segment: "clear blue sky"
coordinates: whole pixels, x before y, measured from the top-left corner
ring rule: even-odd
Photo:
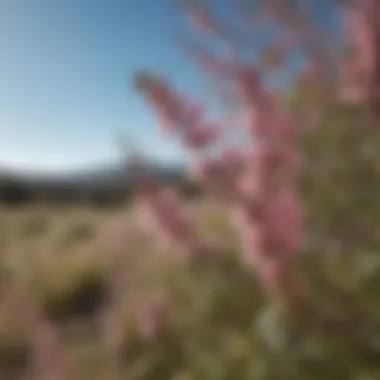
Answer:
[[[141,99],[131,88],[128,82],[138,68],[149,67],[168,75],[180,85],[190,89],[198,79],[193,66],[174,44],[174,30],[180,21],[169,0],[0,0],[0,163],[18,168],[54,169],[100,163],[117,158],[120,154],[115,141],[115,134],[122,131],[129,135],[151,155],[171,159],[181,154],[177,146],[160,139],[155,120]]]
[[[162,159],[177,159],[181,154],[179,147],[160,138],[155,119],[141,99],[131,88],[129,81],[134,72],[140,68],[151,68],[173,79],[175,83],[196,96],[204,96],[204,88],[195,67],[175,43],[175,32],[182,21],[171,4],[171,0],[0,0],[0,165],[19,169],[54,170],[78,167],[111,161],[119,157],[120,153],[115,142],[115,135],[121,131],[130,136],[150,155]]]

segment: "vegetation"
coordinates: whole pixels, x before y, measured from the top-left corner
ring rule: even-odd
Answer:
[[[380,293],[380,197],[380,148],[379,119],[372,106],[376,103],[375,90],[365,80],[359,85],[361,97],[336,96],[337,83],[323,81],[316,71],[295,82],[293,94],[285,99],[272,93],[261,83],[258,69],[243,63],[200,54],[201,60],[221,83],[227,82],[235,101],[230,105],[243,105],[246,144],[234,149],[222,139],[225,128],[205,121],[202,107],[186,97],[159,76],[146,71],[137,76],[136,84],[168,132],[175,134],[192,153],[195,160],[194,174],[202,184],[203,196],[188,202],[175,189],[161,186],[157,178],[142,175],[136,185],[134,202],[119,210],[37,205],[17,209],[4,206],[0,211],[1,314],[0,319],[0,375],[5,378],[112,379],[156,380],[249,379],[257,380],[286,379],[377,379],[380,375],[380,310],[378,300]],[[223,28],[203,11],[195,16],[198,27],[220,37]],[[378,2],[358,2],[357,35],[369,32],[361,21]],[[376,65],[354,61],[358,68],[373,79],[377,79]],[[285,21],[294,21],[295,14],[286,11]]]

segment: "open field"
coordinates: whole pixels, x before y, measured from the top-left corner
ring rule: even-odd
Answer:
[[[103,377],[102,372],[98,367],[107,368],[99,333],[99,325],[97,321],[104,311],[112,306],[112,293],[110,289],[115,281],[135,281],[133,297],[122,284],[123,291],[127,295],[115,306],[123,308],[123,303],[128,304],[128,298],[139,297],[143,299],[146,294],[154,293],[164,286],[161,268],[165,267],[164,262],[168,255],[159,254],[150,236],[136,226],[134,212],[131,208],[119,209],[97,209],[84,206],[66,207],[33,205],[25,207],[17,208],[1,207],[0,212],[0,255],[1,287],[2,295],[6,294],[9,284],[15,281],[26,284],[30,294],[42,308],[45,314],[60,330],[66,345],[74,359],[90,378]],[[6,305],[0,312],[0,376],[16,376],[28,366],[28,339],[21,331],[14,315],[8,312]],[[233,239],[228,226],[219,216],[223,212],[221,208],[200,203],[195,209],[198,215],[200,231],[225,237],[230,243]],[[195,297],[200,288],[186,289],[187,296]],[[122,261],[128,260],[127,265],[120,263],[120,256]],[[178,272],[171,281],[177,281]]]
[[[84,206],[69,207],[35,206],[0,209],[0,248],[1,292],[4,297],[13,281],[24,284],[30,296],[42,309],[46,317],[59,332],[62,346],[83,379],[112,379],[114,351],[108,347],[107,339],[118,340],[118,353],[122,359],[122,370],[129,379],[263,379],[269,378],[280,379],[286,366],[279,357],[297,356],[300,367],[300,379],[348,379],[347,374],[353,372],[376,374],[371,379],[377,379],[380,372],[378,351],[366,352],[363,348],[351,347],[329,332],[326,337],[316,339],[305,334],[301,327],[286,321],[287,329],[301,328],[301,335],[310,344],[315,344],[324,352],[317,363],[310,364],[310,358],[300,354],[315,356],[299,343],[288,343],[296,337],[286,336],[283,323],[274,315],[276,308],[263,298],[254,276],[238,259],[237,240],[227,221],[224,207],[209,201],[198,201],[195,208],[198,231],[218,238],[225,250],[218,259],[193,266],[185,266],[171,259],[176,255],[160,250],[151,236],[138,225],[137,215],[131,207],[116,209],[96,209]],[[313,297],[327,303],[334,289],[343,290],[352,297],[347,301],[337,292],[339,303],[330,305],[340,313],[350,311],[359,302],[367,317],[375,323],[380,311],[378,304],[380,276],[378,254],[363,254],[358,257],[350,255],[334,259],[331,255],[304,256],[304,275],[319,285]],[[20,328],[18,315],[11,314],[3,302],[0,311],[0,379],[41,379],[32,376],[31,365],[30,337]],[[141,307],[163,293],[170,302],[170,315],[166,321],[170,329],[164,328],[154,340],[141,338],[140,331],[150,327],[138,325],[155,312],[151,310],[141,315]],[[377,342],[377,334],[371,326],[369,335]],[[312,275],[318,272],[324,275],[324,283]],[[263,377],[260,371],[272,372],[274,377]],[[280,347],[290,344],[291,350],[285,351]],[[278,359],[283,365],[278,368],[273,365]],[[279,352],[277,359],[267,352]]]
[[[58,208],[31,206],[27,208],[13,209],[1,208],[0,213],[0,244],[2,291],[6,292],[9,281],[27,281],[30,291],[44,308],[46,314],[64,329],[78,331],[76,326],[79,322],[82,340],[77,349],[85,351],[85,356],[92,355],[93,347],[88,344],[91,334],[86,331],[90,321],[105,301],[107,282],[105,259],[105,251],[99,243],[99,234],[107,222],[119,213],[114,211],[98,211],[87,208]],[[0,368],[4,374],[19,372],[26,363],[27,343],[12,315],[3,307],[0,316]],[[75,337],[79,334],[75,332],[71,334]],[[69,332],[65,335],[70,336]]]

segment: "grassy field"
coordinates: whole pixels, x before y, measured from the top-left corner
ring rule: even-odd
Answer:
[[[48,316],[63,329],[69,330],[64,334],[68,339],[71,335],[79,339],[72,347],[87,351],[90,356],[95,346],[87,344],[92,334],[86,332],[88,324],[106,301],[107,279],[106,252],[99,240],[108,223],[120,215],[118,211],[101,211],[85,208],[57,208],[38,206],[32,206],[27,208],[17,209],[8,209],[4,207],[0,209],[0,242],[2,291],[6,292],[9,283],[14,280],[27,283],[31,293],[38,301]],[[3,306],[0,316],[0,368],[7,374],[21,371],[27,364],[27,339],[21,332],[14,318]],[[81,326],[79,337],[77,326],[78,322]],[[77,331],[70,335],[71,328]]]
[[[116,340],[123,373],[128,379],[145,380],[238,379],[359,379],[378,379],[380,352],[350,345],[342,337],[328,332],[323,336],[309,335],[297,321],[295,326],[277,306],[264,299],[255,278],[238,259],[237,239],[229,225],[223,205],[207,201],[198,201],[194,208],[199,232],[218,239],[224,249],[218,260],[187,267],[173,259],[177,253],[164,251],[141,226],[135,210],[129,206],[116,209],[97,209],[84,206],[64,207],[38,205],[21,208],[0,208],[0,275],[2,297],[13,282],[21,283],[59,333],[68,356],[82,379],[110,380],[119,378],[112,375],[115,354],[106,339]],[[323,302],[336,313],[345,315],[359,305],[365,310],[367,321],[363,327],[367,340],[378,344],[378,304],[380,269],[377,254],[334,256],[328,253],[303,257],[307,281],[317,283],[314,303]],[[20,328],[17,315],[11,313],[0,300],[0,379],[41,379],[30,370],[32,355],[30,337]],[[157,337],[147,341],[141,338],[139,331],[146,327],[137,325],[157,312],[153,310],[140,313],[155,297],[164,295],[169,302],[169,317]],[[311,276],[317,272],[324,275],[323,279]],[[338,289],[338,295],[333,296],[332,289]],[[350,294],[348,302],[341,294]]]
[[[14,281],[25,284],[48,318],[59,330],[74,362],[91,379],[104,379],[104,372],[108,365],[99,333],[99,317],[112,307],[128,309],[129,299],[142,299],[166,287],[173,288],[173,284],[165,283],[174,281],[177,288],[179,276],[184,279],[185,297],[195,297],[200,288],[192,286],[193,281],[176,270],[163,273],[168,267],[168,255],[159,250],[149,234],[139,227],[134,210],[127,206],[119,209],[98,209],[87,207],[60,207],[35,205],[21,208],[0,207],[0,248],[1,290],[4,295],[10,283]],[[14,315],[10,314],[5,306],[0,311],[0,376],[17,376],[28,368],[30,356],[28,339],[21,331]],[[230,244],[234,239],[225,218],[220,217],[223,209],[210,203],[199,203],[195,209],[197,215],[199,232],[222,237]],[[114,302],[111,288],[117,280],[119,289],[124,295]],[[133,310],[127,310],[124,315],[127,321]],[[130,291],[133,282],[133,295]],[[132,334],[125,332],[126,337]]]

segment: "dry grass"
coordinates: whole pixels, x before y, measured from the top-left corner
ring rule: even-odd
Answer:
[[[0,263],[2,292],[6,290],[10,281],[24,281],[28,283],[30,292],[40,303],[49,318],[62,327],[62,331],[70,338],[70,331],[79,324],[81,334],[75,333],[76,340],[72,351],[85,350],[87,354],[74,355],[88,362],[86,355],[95,355],[93,345],[89,344],[92,338],[91,329],[87,328],[96,314],[107,300],[108,268],[106,264],[108,252],[101,243],[102,233],[113,219],[118,218],[123,211],[104,211],[83,207],[67,208],[33,206],[19,209],[0,208]],[[17,367],[22,367],[25,358],[26,340],[19,332],[11,316],[3,307],[0,311],[0,372],[6,369],[16,371]]]
[[[236,258],[236,237],[228,222],[223,205],[208,200],[197,202],[194,206],[199,233],[218,237],[228,252],[226,259],[204,265],[185,267],[166,259],[172,256],[158,250],[154,240],[137,223],[136,212],[133,208],[102,210],[85,207],[59,208],[37,206],[19,209],[0,208],[0,283],[2,294],[13,280],[23,282],[60,333],[72,359],[83,375],[82,379],[109,379],[110,362],[99,339],[98,318],[110,305],[110,294],[116,294],[119,299],[116,307],[122,307],[120,324],[113,327],[120,340],[127,378],[139,380],[190,379],[267,379],[264,373],[273,374],[274,379],[293,378],[298,369],[289,368],[292,360],[303,370],[298,379],[348,379],[353,370],[359,376],[370,373],[379,378],[379,350],[375,349],[368,353],[362,348],[350,347],[342,338],[331,335],[317,337],[296,329],[297,340],[292,332],[294,327],[283,320],[284,314],[275,310],[272,304],[263,299],[254,276]],[[378,342],[378,302],[380,275],[378,253],[332,256],[330,251],[300,256],[305,278],[316,287],[315,302],[331,303],[333,310],[343,315],[358,305],[363,309],[370,324],[362,326],[367,342]],[[154,342],[143,344],[136,335],[135,321],[131,318],[133,301],[162,290],[169,295],[174,308],[170,322],[171,329]],[[0,379],[26,379],[20,375],[27,366],[31,357],[28,339],[20,330],[14,317],[3,306],[0,310]],[[313,367],[314,353],[307,353],[301,344],[318,346],[323,352],[323,358]],[[351,295],[354,302],[334,297],[331,289],[342,288]],[[117,287],[116,293],[109,292],[113,286]]]
[[[95,374],[100,377],[107,365],[95,335],[94,322],[109,302],[109,288],[113,283],[115,278],[113,263],[118,253],[122,253],[124,258],[128,257],[128,263],[120,266],[124,272],[121,276],[129,281],[134,281],[141,292],[156,291],[162,284],[162,271],[165,267],[161,259],[166,255],[157,255],[153,240],[136,225],[135,210],[131,209],[100,210],[87,207],[57,207],[37,205],[18,209],[4,207],[0,208],[0,253],[1,289],[4,293],[11,281],[21,281],[27,284],[31,295],[37,300],[50,320],[59,328],[73,356],[73,360],[81,365],[90,378],[96,379]],[[13,317],[3,307],[0,312],[0,379],[2,370],[9,376],[26,366],[29,353],[27,338],[21,334]],[[222,208],[209,202],[200,202],[195,209],[200,233],[218,234],[228,240],[233,238],[224,218],[220,218]],[[171,281],[177,281],[178,272]],[[125,298],[129,297],[127,288]],[[182,283],[187,287],[192,284]]]

